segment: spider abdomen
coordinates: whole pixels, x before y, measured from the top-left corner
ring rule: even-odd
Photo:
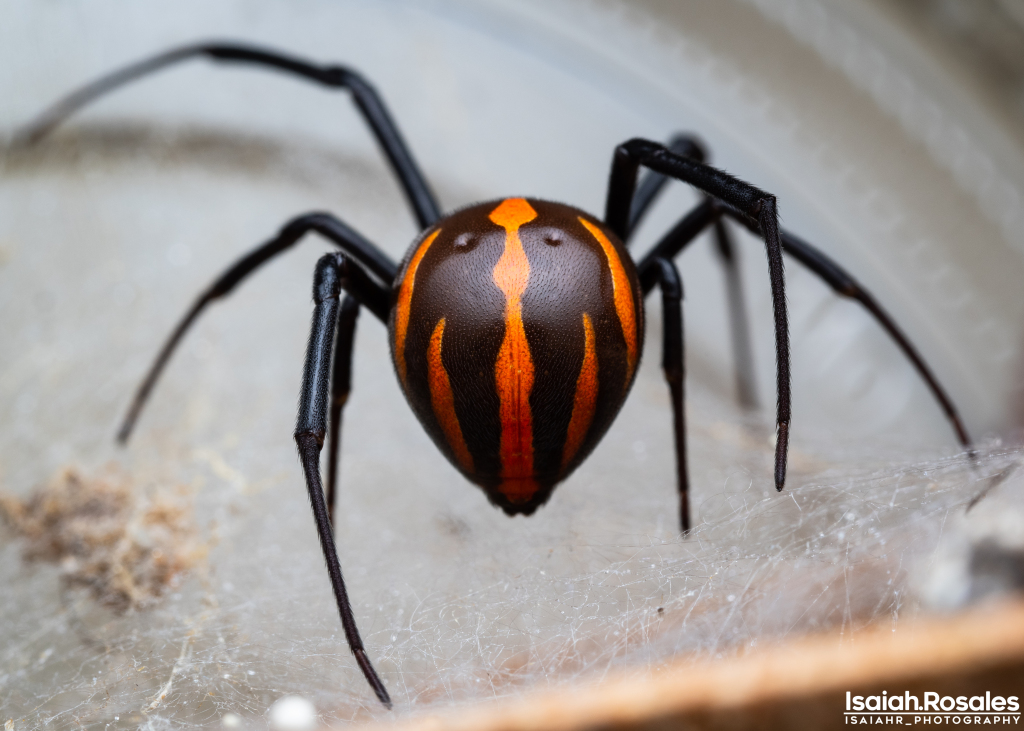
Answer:
[[[443,218],[413,244],[395,281],[389,328],[394,364],[406,396],[426,430],[453,464],[509,514],[532,513],[594,448],[618,412],[634,378],[643,339],[642,300],[635,267],[616,235],[588,214],[567,205],[531,199],[513,198],[474,205]]]

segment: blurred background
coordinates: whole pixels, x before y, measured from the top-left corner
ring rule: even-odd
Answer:
[[[35,148],[5,145],[0,160],[0,313],[0,488],[20,497],[72,466],[85,475],[110,474],[148,496],[169,488],[188,505],[208,556],[155,610],[117,615],[61,588],[62,568],[22,563],[19,543],[4,538],[0,632],[11,649],[0,655],[0,706],[34,723],[209,724],[232,712],[254,724],[281,693],[304,692],[332,720],[376,713],[338,631],[290,438],[310,307],[311,271],[324,243],[305,243],[210,310],[171,363],[126,451],[112,445],[117,422],[159,344],[196,293],[227,265],[300,212],[330,209],[398,260],[418,231],[366,128],[346,98],[274,73],[194,60],[132,85],[87,108]],[[948,389],[972,435],[992,449],[1015,443],[1024,415],[1024,1],[1010,0],[759,0],[595,2],[198,2],[155,3],[1,0],[0,133],[6,140],[58,97],[99,75],[167,48],[202,39],[245,40],[318,61],[350,64],[376,83],[446,209],[510,194],[549,198],[601,214],[612,149],[630,136],[663,139],[683,129],[705,139],[715,164],[777,195],[783,224],[839,261],[894,315]],[[816,492],[803,518],[796,497],[786,509],[770,485],[775,363],[767,273],[761,242],[738,231],[760,409],[737,406],[722,274],[709,240],[701,239],[678,259],[684,283],[694,502],[699,524],[739,529],[706,535],[699,551],[675,534],[669,400],[659,369],[660,314],[649,306],[647,348],[633,395],[602,445],[535,518],[507,520],[439,456],[399,395],[382,326],[364,313],[357,336],[354,391],[346,412],[339,542],[359,621],[374,658],[402,708],[512,692],[513,688],[693,651],[715,652],[758,636],[870,619],[905,605],[909,576],[859,602],[823,600],[812,619],[797,605],[779,608],[777,591],[731,574],[737,549],[766,560],[777,581],[797,529],[828,535],[821,552],[849,543],[825,517],[840,508]],[[891,506],[908,464],[963,465],[953,432],[914,370],[867,314],[790,261],[786,268],[793,351],[794,414],[790,487],[795,492],[850,483]],[[624,639],[630,622],[656,606],[693,607],[694,595],[727,604],[749,592],[750,613],[735,627],[710,609],[705,632],[648,633],[637,649]],[[641,253],[697,200],[676,184],[645,221],[634,246]],[[767,510],[782,533],[756,536],[745,510]],[[884,521],[857,534],[884,541],[907,524]],[[885,568],[910,557],[866,542]],[[566,632],[587,636],[595,649],[564,650]],[[978,475],[951,476],[952,505]],[[927,555],[939,533],[928,522],[919,549]],[[585,598],[563,607],[569,583]]]

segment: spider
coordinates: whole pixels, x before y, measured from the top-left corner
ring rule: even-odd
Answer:
[[[834,261],[778,224],[775,197],[706,163],[707,152],[694,136],[678,134],[667,144],[631,138],[614,149],[603,220],[567,204],[521,197],[492,200],[444,214],[382,100],[369,82],[351,67],[318,65],[265,48],[215,42],[180,47],[127,66],[84,86],[50,107],[18,136],[22,144],[34,144],[81,107],[120,86],[193,56],[268,67],[349,92],[385,155],[422,230],[399,265],[337,217],[322,211],[299,216],[224,272],[197,299],[167,339],[135,395],[116,438],[125,444],[153,387],[185,333],[210,303],[227,295],[252,272],[314,231],[339,248],[317,261],[313,284],[314,309],[304,368],[295,436],[319,537],[349,648],[378,699],[390,709],[392,703],[363,646],[348,599],[332,533],[342,412],[350,390],[351,360],[356,320],[363,307],[386,324],[394,366],[404,394],[428,434],[453,465],[507,515],[532,514],[595,448],[619,411],[635,377],[644,339],[644,298],[659,287],[663,317],[663,369],[671,395],[681,531],[690,529],[684,402],[683,285],[673,258],[710,227],[731,283],[739,284],[727,219],[761,236],[766,246],[773,302],[777,376],[775,487],[781,491],[785,483],[790,417],[789,347],[782,253],[792,256],[843,296],[859,301],[895,341],[929,387],[965,448],[971,443],[955,407],[915,348],[874,298]],[[701,201],[636,262],[626,247],[640,220],[670,178],[688,183],[702,195]],[[733,285],[730,298],[735,343],[745,336],[741,292]],[[320,457],[327,439],[327,491],[321,479]],[[742,400],[745,365],[738,362]]]

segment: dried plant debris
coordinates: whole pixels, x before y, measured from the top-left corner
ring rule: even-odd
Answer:
[[[98,602],[116,611],[142,608],[152,604],[168,590],[180,584],[187,572],[205,557],[206,549],[197,532],[189,494],[184,490],[158,489],[146,494],[123,475],[110,471],[101,477],[86,477],[74,469],[66,469],[47,485],[36,490],[25,499],[0,494],[0,515],[26,542],[24,558],[29,561],[47,561],[59,564],[69,585],[87,587]]]

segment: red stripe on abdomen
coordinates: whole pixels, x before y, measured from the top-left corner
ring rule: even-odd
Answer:
[[[576,455],[591,425],[595,413],[598,390],[598,364],[595,345],[595,334],[589,315],[582,313],[585,337],[583,362],[577,380],[573,409],[563,450],[561,469],[563,473]]]
[[[460,466],[471,475],[474,471],[474,462],[463,435],[454,404],[454,398],[448,374],[442,362],[442,344],[446,318],[440,318],[433,332],[429,343],[427,358],[428,381],[433,411]]]
[[[499,408],[501,425],[500,453],[502,466],[502,483],[498,488],[511,502],[524,502],[530,499],[538,488],[534,475],[533,428],[529,398],[534,384],[534,366],[523,323],[521,298],[528,284],[530,267],[518,233],[520,226],[536,218],[537,214],[525,199],[507,199],[491,212],[489,219],[506,230],[504,251],[493,271],[493,280],[506,296],[505,333],[495,366],[495,381],[500,404]]]

